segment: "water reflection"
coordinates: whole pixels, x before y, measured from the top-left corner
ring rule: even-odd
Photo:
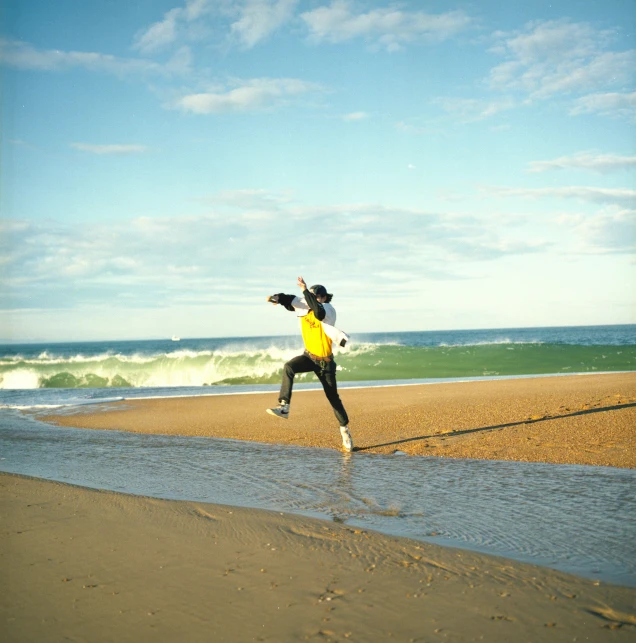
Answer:
[[[163,498],[193,500],[300,513],[402,536],[495,554],[617,583],[636,585],[636,504],[633,493],[636,471],[609,468],[396,456],[359,453],[341,454],[335,451],[192,437],[142,435],[112,431],[95,431],[51,427],[8,411],[0,412],[0,470],[93,487]]]

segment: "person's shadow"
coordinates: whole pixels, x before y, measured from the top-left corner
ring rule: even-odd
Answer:
[[[560,415],[551,415],[538,418],[519,421],[484,427],[474,428],[420,436],[407,438],[391,442],[361,447],[357,447],[353,450],[357,452],[378,448],[391,446],[428,439],[443,437],[453,437],[480,432],[484,432],[528,424],[531,424],[565,418],[610,411],[623,409],[632,407],[636,407],[636,403],[629,403],[583,410]]]

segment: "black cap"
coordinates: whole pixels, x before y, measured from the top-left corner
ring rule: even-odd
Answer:
[[[317,296],[327,296],[327,289],[322,285],[315,285],[310,288],[310,290]]]

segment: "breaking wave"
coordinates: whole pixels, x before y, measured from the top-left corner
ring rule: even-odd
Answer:
[[[0,358],[0,389],[72,388],[167,387],[218,386],[244,384],[278,384],[284,363],[300,352],[299,348],[271,346],[267,348],[231,347],[205,350],[183,349],[147,354],[104,351],[94,355],[80,353],[64,356],[45,350],[36,355],[11,355]],[[596,345],[590,346],[528,342],[497,341],[468,345],[409,346],[393,343],[360,343],[336,355],[340,381],[393,380],[432,378],[617,371],[636,370],[636,346]]]

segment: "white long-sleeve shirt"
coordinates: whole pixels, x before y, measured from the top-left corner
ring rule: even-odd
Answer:
[[[335,327],[336,319],[336,312],[334,307],[329,303],[323,303],[322,305],[325,311],[325,318],[321,321],[325,333],[337,347],[344,347],[349,340],[349,336],[343,331]],[[304,317],[311,309],[304,298],[295,296],[291,304],[295,310],[298,317]]]

